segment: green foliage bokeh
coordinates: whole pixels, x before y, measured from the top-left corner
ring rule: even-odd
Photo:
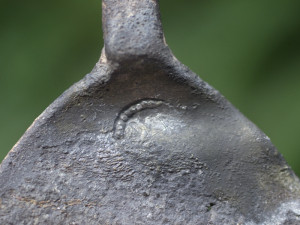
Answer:
[[[163,25],[167,41],[177,58],[188,66],[202,78],[217,89],[243,113],[266,133],[299,176],[300,174],[300,38],[300,1],[285,0],[223,1],[219,0],[211,1],[188,0],[190,1],[160,0]],[[0,155],[0,162],[3,158],[39,114],[68,87],[80,79],[91,70],[98,59],[103,45],[101,29],[101,0],[93,0],[85,2],[78,0],[26,1],[0,0],[0,6]]]

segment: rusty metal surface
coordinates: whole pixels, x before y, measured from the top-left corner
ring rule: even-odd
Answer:
[[[103,20],[105,48],[99,61],[92,72],[70,88],[42,113],[10,152],[0,167],[0,224],[218,224],[300,224],[300,182],[266,135],[240,113],[217,91],[204,82],[175,58],[165,43],[159,17],[158,4],[153,0],[103,0]]]

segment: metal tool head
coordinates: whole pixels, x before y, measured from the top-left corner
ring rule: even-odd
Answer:
[[[69,89],[42,113],[10,152],[2,164],[0,170],[0,224],[295,224],[300,223],[300,182],[270,141],[268,137],[238,111],[217,91],[204,82],[175,58],[165,42],[159,17],[158,3],[154,0],[103,0],[103,22],[105,45],[100,59],[93,71]]]

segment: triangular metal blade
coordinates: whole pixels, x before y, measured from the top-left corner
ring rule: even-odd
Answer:
[[[93,71],[65,92],[41,114],[11,151],[3,162],[0,169],[0,224],[224,224],[300,224],[300,182],[281,155],[271,143],[268,137],[238,111],[217,91],[204,82],[174,57],[164,40],[159,14],[157,0],[103,0],[103,21],[105,45],[100,61],[96,65]]]

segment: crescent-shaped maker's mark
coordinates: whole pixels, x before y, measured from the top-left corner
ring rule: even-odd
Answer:
[[[129,119],[137,113],[143,110],[156,108],[166,103],[162,100],[154,99],[145,99],[134,103],[122,110],[115,121],[114,128],[114,138],[119,139],[120,139],[124,136],[126,125]]]

